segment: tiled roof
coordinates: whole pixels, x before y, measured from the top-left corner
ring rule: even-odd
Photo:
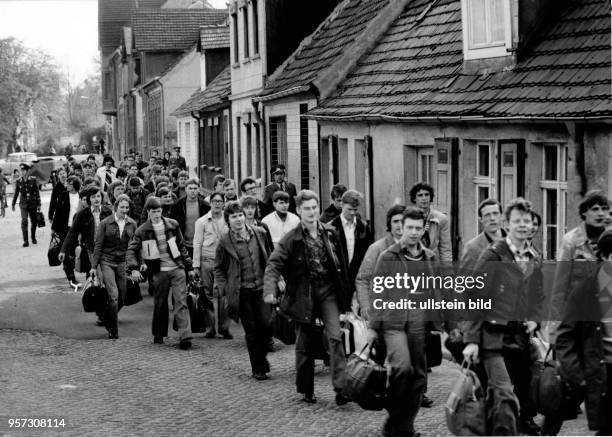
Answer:
[[[263,96],[281,93],[290,89],[309,86],[316,77],[320,73],[343,54],[343,49],[359,35],[377,12],[388,4],[390,0],[344,0],[312,35],[303,42],[293,54],[271,77],[264,90],[260,95]]]
[[[202,50],[211,49],[226,48],[230,48],[230,34],[228,25],[210,25],[206,26],[202,26],[200,29],[201,44]]]
[[[169,9],[176,8],[185,9],[195,5],[193,4],[198,2],[195,0],[167,0],[163,6],[163,8]],[[213,7],[208,1],[204,0],[199,0],[203,2],[198,6],[206,8],[211,8]]]
[[[227,19],[228,11],[224,9],[160,9],[158,10],[137,10],[132,17],[132,22],[136,49],[143,51],[175,51],[186,50],[196,42],[200,36],[200,26],[217,24]]]
[[[513,70],[485,75],[463,74],[463,61],[460,0],[441,0],[423,17],[419,17],[431,0],[414,0],[393,24],[371,52],[360,59],[357,66],[331,97],[309,113],[315,118],[360,119],[403,119],[459,117],[470,118],[551,118],[612,117],[610,23],[610,0],[583,0],[571,2],[552,24],[541,27]]]
[[[170,115],[177,116],[187,114],[193,111],[204,110],[213,110],[223,105],[229,104],[228,98],[231,92],[231,68],[229,65],[211,81],[205,90],[196,92],[184,103]]]
[[[117,48],[121,42],[121,27],[130,25],[132,13],[136,8],[136,0],[98,0],[98,13],[99,47],[105,52],[111,51]],[[138,0],[138,8],[143,8],[156,9],[161,7],[166,0]]]

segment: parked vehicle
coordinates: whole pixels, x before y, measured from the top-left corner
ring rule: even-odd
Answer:
[[[20,168],[20,163],[31,163],[37,159],[37,154],[30,152],[18,152],[14,153],[10,153],[6,159],[0,159],[0,167],[5,175],[12,175],[14,170]]]

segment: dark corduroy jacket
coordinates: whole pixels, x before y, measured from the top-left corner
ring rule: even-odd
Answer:
[[[95,222],[91,207],[87,207],[78,211],[73,218],[73,224],[68,233],[63,243],[61,251],[65,253],[72,253],[77,244],[79,234],[81,237],[81,245],[85,246],[89,252],[93,252],[95,247]],[[100,222],[112,214],[111,208],[102,204],[100,214]]]

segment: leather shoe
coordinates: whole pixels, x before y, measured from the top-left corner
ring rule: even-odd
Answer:
[[[154,339],[154,344],[163,344],[164,340],[163,342],[163,337],[161,336],[155,336]]]
[[[210,339],[215,338],[216,338],[216,333],[214,331],[210,331],[205,333],[204,338]]]
[[[24,242],[22,245],[22,247],[28,247],[29,245],[29,243],[28,242]]]
[[[269,377],[264,373],[253,373],[252,376],[255,379],[260,381],[269,379]]]
[[[32,244],[37,244],[37,241],[35,237],[32,237],[31,242],[32,240]]]
[[[234,338],[232,334],[228,331],[226,332],[220,332],[220,336],[221,335],[223,339],[232,339]]]
[[[307,393],[303,395],[302,400],[307,403],[312,404],[316,403],[317,401],[317,400],[314,394],[310,393]]]
[[[533,418],[528,418],[530,419],[525,419],[521,420],[519,428],[519,431],[524,434],[531,435],[540,435],[541,428],[534,422]]]
[[[434,402],[433,401],[432,399],[428,397],[424,394],[422,398],[421,407],[426,408],[430,408],[432,407]]]
[[[117,333],[109,333],[108,336],[109,339],[118,339],[119,337]]]
[[[187,350],[191,348],[192,346],[192,342],[189,340],[181,340],[179,344],[179,348],[183,350]]]
[[[340,393],[336,393],[335,400],[336,405],[341,406],[346,404],[350,402],[352,400],[344,396]]]

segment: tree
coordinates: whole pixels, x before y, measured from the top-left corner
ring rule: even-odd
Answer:
[[[58,67],[52,62],[51,57],[42,51],[29,49],[13,38],[0,39],[0,115],[0,156],[5,156],[16,149],[19,140],[27,133],[28,117],[33,117],[35,112],[44,111],[47,106],[58,100],[60,93],[60,75]]]

